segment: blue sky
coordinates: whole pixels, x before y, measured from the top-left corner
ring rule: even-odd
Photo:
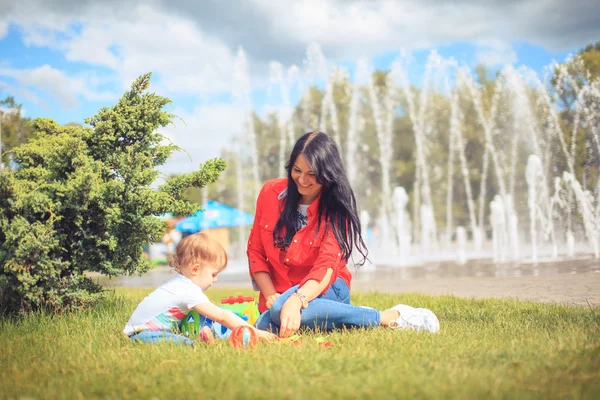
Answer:
[[[409,80],[420,85],[426,60],[432,50],[472,68],[481,62],[494,71],[507,64],[524,65],[541,75],[544,67],[554,60],[560,62],[586,45],[600,39],[599,8],[594,1],[577,0],[566,3],[560,0],[526,1],[443,1],[283,0],[276,2],[257,0],[224,2],[106,0],[100,4],[90,0],[59,0],[51,2],[36,0],[0,1],[0,97],[13,95],[30,117],[52,117],[60,123],[81,122],[103,106],[112,105],[138,75],[153,71],[153,90],[172,99],[171,111],[185,120],[165,132],[192,155],[192,160],[186,155],[175,157],[166,167],[169,172],[192,171],[203,159],[216,156],[241,129],[241,111],[246,105],[240,87],[249,87],[252,107],[262,113],[280,103],[276,85],[270,84],[269,63],[274,60],[281,63],[285,75],[293,64],[298,66],[298,78],[293,86],[292,103],[297,100],[298,88],[309,84],[315,80],[307,73],[306,50],[309,44],[318,43],[326,60],[324,64],[328,71],[335,65],[345,67],[352,77],[359,58],[367,59],[372,68],[387,69],[403,48],[410,59]],[[240,47],[244,52],[249,81],[239,77]]]

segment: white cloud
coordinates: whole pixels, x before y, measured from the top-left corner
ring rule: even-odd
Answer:
[[[1,40],[7,35],[8,31],[8,23],[0,21],[0,40]]]
[[[167,88],[170,92],[195,93],[200,91],[217,92],[230,90],[231,71],[234,55],[220,40],[205,35],[190,19],[169,15],[147,5],[131,6],[123,4],[123,13],[128,15],[127,19],[85,14],[81,17],[72,21],[82,25],[79,31],[74,30],[70,24],[33,25],[28,21],[24,24],[26,32],[25,40],[29,44],[57,48],[63,50],[67,60],[83,62],[108,68],[117,72],[119,84],[122,88],[128,88],[133,80],[143,73],[154,72],[158,85]]]
[[[25,88],[13,86],[1,81],[0,82],[0,88],[16,98],[25,99],[29,101],[39,107],[44,108],[48,107],[47,103],[41,99],[33,92]]]
[[[243,46],[248,56],[254,84],[267,82],[268,62],[274,59],[288,65],[302,62],[307,44],[314,42],[321,44],[325,55],[332,60],[367,58],[385,51],[433,47],[459,41],[476,41],[486,38],[477,56],[486,63],[514,62],[517,54],[506,45],[514,40],[527,41],[555,48],[585,44],[590,38],[600,36],[600,25],[593,23],[594,10],[600,12],[600,7],[587,0],[573,0],[567,4],[559,0],[535,0],[498,2],[469,0],[449,1],[414,0],[402,1],[324,0],[320,1],[302,0],[245,0],[225,2],[212,2],[151,0],[144,3],[132,0],[95,2],[90,0],[58,0],[51,2],[40,0],[23,0],[16,2],[8,2],[0,19],[0,34],[8,22],[19,25],[27,44],[54,48],[65,53],[67,60],[102,66],[114,71],[117,84],[124,90],[140,74],[150,71],[154,72],[154,86],[168,93],[203,94],[231,91],[232,66],[238,46]],[[539,18],[541,8],[545,9],[545,18]]]
[[[78,95],[89,101],[108,100],[112,100],[116,97],[113,93],[107,92],[97,92],[90,89],[84,78],[69,76],[63,72],[48,65],[44,65],[38,68],[28,69],[0,68],[0,76],[10,77],[18,81],[23,88],[29,88],[32,93],[34,89],[45,93],[60,102],[62,106],[68,109],[72,109],[77,107],[79,103]]]
[[[26,45],[47,47],[64,52],[67,60],[105,67],[116,72],[114,78],[121,89],[129,88],[134,79],[146,72],[154,72],[154,87],[176,93],[223,92],[231,90],[231,81],[234,53],[218,38],[203,33],[195,22],[184,16],[171,15],[157,7],[151,2],[141,5],[125,2],[119,5],[120,14],[114,14],[94,4],[81,3],[72,5],[81,9],[79,14],[71,13],[68,6],[56,7],[35,1],[23,1],[16,4],[5,20],[18,25],[23,33],[23,40]],[[76,103],[63,92],[61,96],[62,101],[72,106]]]
[[[56,31],[50,30],[47,28],[38,26],[36,25],[22,25],[23,37],[23,41],[26,46],[32,46],[54,48],[58,48],[61,41],[61,35]]]
[[[234,136],[239,136],[242,126],[243,115],[240,109],[227,104],[213,104],[198,107],[191,113],[186,113],[180,109],[175,109],[172,113],[179,117],[175,119],[175,126],[171,125],[164,128],[162,132],[177,145],[183,148],[186,152],[179,152],[174,154],[161,170],[167,174],[188,172],[196,170],[201,162],[221,155],[221,150],[231,145]]]
[[[82,28],[82,32],[67,43],[66,44],[66,59],[70,61],[84,61],[93,64],[106,66],[112,69],[118,69],[120,62],[116,55],[110,50],[115,36],[109,27],[105,26],[90,25]]]
[[[307,44],[314,42],[321,44],[326,55],[333,60],[373,56],[383,51],[434,47],[458,41],[474,41],[487,38],[508,43],[517,40],[559,49],[585,45],[592,38],[600,36],[600,26],[594,16],[600,14],[600,4],[587,0],[573,0],[567,3],[560,0],[490,1],[461,0],[455,1],[409,0],[405,1],[317,0],[246,0],[222,2],[173,1],[157,0],[142,3],[132,0],[96,2],[89,0],[57,0],[49,3],[39,0],[22,0],[11,4],[1,21],[10,21],[22,27],[29,43],[59,47],[65,52],[68,59],[102,65],[121,72],[121,83],[126,87],[138,74],[151,70],[171,81],[164,86],[171,90],[189,93],[195,90],[218,91],[226,88],[235,51],[240,44],[246,50],[253,73],[264,78],[268,73],[267,63],[274,59],[288,65],[301,62]]]
[[[184,18],[166,15],[145,6],[136,9],[134,18],[126,22],[120,22],[113,28],[118,38],[114,43],[122,57],[119,71],[121,75],[123,87],[128,87],[134,78],[145,72],[152,71],[159,75],[159,84],[174,93],[197,93],[201,91],[212,92],[229,91],[234,55],[223,43],[202,33],[194,23]]]
[[[346,0],[298,1],[285,1],[253,0],[252,2],[268,22],[266,30],[277,33],[277,37],[271,37],[249,23],[246,30],[242,29],[247,39],[239,35],[239,41],[248,51],[250,58],[261,56],[260,51],[245,43],[251,41],[256,31],[263,38],[270,39],[271,44],[280,45],[278,38],[283,38],[291,52],[304,47],[307,43],[314,42],[321,44],[327,56],[337,59],[353,58],[362,56],[370,57],[383,51],[393,51],[401,48],[412,49],[435,47],[458,41],[476,41],[483,37],[508,42],[518,40],[540,45],[555,50],[584,45],[600,35],[600,25],[594,15],[600,14],[600,3],[587,0],[576,0],[566,3],[560,0],[497,1],[473,0],[445,1],[410,0],[401,2],[389,0],[376,1]],[[196,17],[202,24],[202,17],[199,13]],[[269,50],[269,45],[262,45]]]
[[[327,57],[333,61],[372,57],[382,52],[428,48],[458,42],[476,42],[478,60],[489,65],[515,63],[518,57],[509,44],[516,40],[544,46],[550,49],[562,49],[582,46],[600,35],[600,26],[596,20],[600,7],[597,2],[588,0],[507,0],[502,2],[489,0],[408,0],[404,1],[378,0],[240,0],[236,1],[152,0],[142,2],[134,0],[105,0],[101,2],[90,0],[21,0],[6,1],[6,6],[0,6],[0,39],[6,35],[9,23],[18,27],[27,45],[48,47],[63,53],[68,61],[83,63],[106,73],[69,74],[48,65],[21,71],[0,65],[0,72],[18,81],[21,90],[33,99],[37,97],[34,90],[40,90],[55,98],[65,107],[76,107],[80,100],[114,100],[116,95],[98,88],[111,87],[118,91],[128,88],[137,76],[153,71],[152,90],[167,96],[182,94],[201,98],[232,91],[233,66],[237,48],[241,45],[247,53],[254,86],[268,82],[268,61],[277,60],[286,66],[302,63],[308,43],[319,43]],[[227,105],[200,106],[192,114],[179,113],[188,125],[179,122],[165,131],[192,154],[193,162],[184,154],[177,155],[165,168],[182,171],[194,170],[199,162],[218,155],[221,148],[227,145],[239,121],[234,109]]]
[[[492,39],[490,40],[483,40],[477,41],[477,49],[475,55],[477,62],[491,67],[499,65],[512,64],[517,63],[517,54],[510,44],[497,39]]]

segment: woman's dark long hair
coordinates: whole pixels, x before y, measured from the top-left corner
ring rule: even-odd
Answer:
[[[321,132],[309,132],[302,136],[295,144],[286,167],[288,177],[287,198],[283,209],[273,231],[273,235],[276,246],[286,248],[290,243],[297,230],[297,210],[301,196],[295,182],[292,178],[292,170],[298,155],[303,154],[315,175],[317,181],[322,187],[318,210],[318,220],[317,231],[321,229],[321,217],[325,216],[326,225],[325,230],[332,229],[342,251],[342,258],[348,261],[354,246],[364,258],[355,265],[363,265],[367,259],[368,251],[361,234],[361,226],[354,194],[347,177],[337,145],[329,136]]]

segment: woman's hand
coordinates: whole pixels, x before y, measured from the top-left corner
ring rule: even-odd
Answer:
[[[274,302],[280,295],[279,293],[276,293],[266,298],[266,305],[267,309],[270,309]]]
[[[288,337],[294,333],[299,330],[300,326],[301,318],[301,310],[302,304],[300,300],[297,296],[293,295],[284,303],[280,315],[281,322],[279,335],[283,338]]]

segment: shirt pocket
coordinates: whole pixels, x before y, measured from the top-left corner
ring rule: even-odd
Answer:
[[[300,265],[312,265],[318,257],[320,248],[322,243],[323,239],[322,237],[314,237],[311,232],[307,237],[303,238],[301,242],[300,250],[298,256],[298,261]]]
[[[263,245],[272,246],[274,241],[273,238],[273,232],[276,222],[273,221],[266,218],[261,218],[260,223],[260,233]]]
[[[322,237],[312,237],[312,234],[302,240],[302,243],[305,248],[312,250],[320,248],[322,243],[323,239]]]
[[[261,218],[260,222],[260,226],[261,230],[270,231],[271,233],[274,229],[276,222],[270,220],[266,218]]]

